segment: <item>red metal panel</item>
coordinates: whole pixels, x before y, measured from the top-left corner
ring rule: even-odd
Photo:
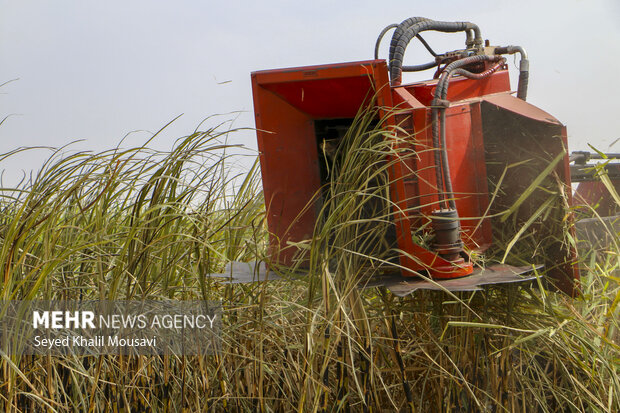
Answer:
[[[528,231],[535,238],[523,236],[517,242],[530,247],[536,242],[544,241],[544,245],[540,248],[537,259],[544,263],[547,273],[557,287],[567,293],[574,294],[574,280],[579,278],[575,248],[564,239],[564,222],[573,220],[566,207],[571,201],[570,171],[568,163],[566,129],[557,119],[540,109],[507,93],[483,97],[482,101],[484,132],[488,158],[487,171],[495,181],[508,165],[513,165],[506,174],[498,195],[492,207],[493,213],[502,213],[512,206],[521,194],[545,170],[548,164],[563,153],[563,157],[554,169],[553,174],[547,175],[539,185],[519,206],[509,221],[498,219],[493,224],[508,230],[503,234],[509,237],[516,228],[506,226],[511,222],[517,225],[524,225],[552,194],[557,193],[557,198],[547,206],[546,216],[551,216],[550,222],[536,221],[529,226]],[[574,228],[569,229],[574,235]]]
[[[380,67],[385,64],[385,60],[380,59],[373,60],[321,65],[298,67],[258,71],[251,73],[258,84],[264,85],[272,83],[276,83],[297,82],[312,79],[334,79],[350,77],[358,77],[371,75]]]
[[[451,102],[502,92],[510,91],[509,71],[507,69],[497,71],[488,77],[482,80],[469,79],[459,76],[451,78],[448,91],[447,98]],[[433,100],[436,86],[438,81],[437,79],[402,86],[424,105],[429,106]]]
[[[259,85],[253,76],[254,101],[259,153],[261,166],[263,189],[266,204],[268,225],[271,235],[272,251],[277,251],[279,255],[278,260],[285,265],[290,265],[297,250],[288,246],[288,241],[299,241],[311,238],[317,214],[310,204],[320,186],[318,170],[316,142],[313,135],[313,126],[310,118],[271,92],[267,91]]]
[[[598,214],[603,217],[615,215],[616,203],[609,191],[601,181],[587,181],[585,182],[580,182],[573,196],[573,205],[581,205],[595,207]],[[620,182],[616,180],[612,180],[616,191],[620,193]]]
[[[375,95],[375,90],[380,90],[377,105],[392,106],[385,60],[264,71],[252,73],[252,79],[258,144],[268,225],[271,235],[272,259],[289,266],[299,249],[289,244],[311,239],[317,218],[317,212],[313,202],[319,191],[321,183],[318,163],[317,140],[314,129],[314,119],[353,117],[365,100]]]
[[[561,125],[561,122],[551,115],[543,110],[527,102],[517,98],[508,93],[500,93],[495,95],[485,96],[484,100],[504,109],[521,115],[537,121],[558,125]]]
[[[341,78],[306,80],[293,83],[284,83],[268,84],[263,87],[278,95],[296,108],[314,118],[320,119],[333,118],[353,118],[361,107],[370,102],[373,94],[370,76]]]
[[[487,179],[487,174],[485,160],[485,152],[482,125],[480,102],[474,102],[470,104],[471,112],[471,144],[470,149],[475,160],[475,164],[471,165],[477,178],[473,183],[472,188],[474,192],[473,201],[476,206],[475,210],[468,216],[476,219],[465,222],[464,226],[466,238],[470,240],[473,244],[468,244],[470,248],[480,251],[486,250],[492,243],[492,231],[491,220],[486,215],[490,200]]]
[[[425,216],[430,216],[433,210],[437,209],[439,200],[438,193],[438,184],[436,179],[435,156],[436,150],[433,145],[432,139],[431,122],[431,114],[429,109],[425,107],[413,111],[414,120],[415,148],[420,160],[418,172],[419,180],[419,200],[421,211]]]
[[[434,164],[434,150],[432,146],[432,138],[430,132],[430,111],[414,97],[403,87],[395,87],[393,93],[395,106],[400,113],[402,121],[398,126],[404,130],[405,136],[409,136],[411,148],[416,154],[415,170],[410,160],[404,161],[407,165],[407,174],[404,178],[409,183],[406,195],[411,207],[415,206],[418,210],[410,210],[410,215],[424,213],[428,215],[436,206],[438,200]],[[415,188],[410,184],[416,182]]]
[[[461,220],[462,236],[465,245],[472,250],[483,251],[491,245],[491,229],[489,220],[479,221],[487,209],[489,203],[483,141],[482,136],[479,103],[471,104],[466,103],[449,107],[446,115],[446,142],[452,182],[455,189],[455,203]]]
[[[404,178],[407,176],[407,165],[401,160],[397,159],[393,154],[388,157],[388,162],[392,162],[393,166],[388,171],[391,184],[391,195],[394,206],[394,216],[397,241],[399,249],[405,253],[399,255],[399,260],[402,267],[413,271],[401,270],[404,275],[416,275],[414,271],[423,269],[416,260],[416,245],[413,243],[411,222],[407,213],[409,198]],[[379,93],[377,102],[380,107],[390,110],[394,107],[394,103],[391,89],[389,86],[389,78],[387,70],[387,65],[376,73],[376,82]],[[392,112],[387,118],[387,127],[393,128],[394,134],[399,134],[395,114]],[[396,142],[395,145],[396,153],[405,144]]]

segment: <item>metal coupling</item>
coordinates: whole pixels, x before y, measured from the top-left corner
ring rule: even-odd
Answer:
[[[447,208],[433,211],[431,219],[435,237],[433,244],[434,250],[443,258],[448,261],[456,262],[462,260],[461,253],[463,250],[463,243],[460,237],[460,225],[457,209]]]

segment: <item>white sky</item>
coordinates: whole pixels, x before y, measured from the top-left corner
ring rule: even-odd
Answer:
[[[20,78],[0,88],[0,119],[12,114],[0,127],[0,154],[20,146],[40,145],[59,146],[78,139],[87,139],[74,148],[100,150],[113,147],[129,132],[139,130],[154,132],[178,115],[183,114],[154,144],[159,149],[168,149],[176,138],[191,133],[206,116],[245,110],[242,114],[223,116],[220,120],[236,118],[235,126],[254,127],[249,73],[256,70],[371,59],[377,34],[385,26],[416,15],[444,21],[464,20],[476,23],[493,45],[522,45],[530,55],[530,77],[528,101],[551,113],[568,126],[570,150],[587,150],[589,142],[601,150],[620,152],[620,143],[609,147],[620,136],[619,83],[617,73],[620,66],[620,2],[612,0],[514,1],[495,0],[445,1],[277,1],[184,1],[136,0],[80,1],[76,0],[36,1],[0,0],[0,83]],[[438,53],[463,47],[463,34],[426,36]],[[9,177],[19,170],[38,169],[43,157],[32,153],[22,160],[2,163]],[[416,64],[430,60],[420,45],[412,41],[404,64]],[[255,134],[246,131],[233,139],[255,149]],[[124,146],[143,144],[149,135],[145,132],[132,134]]]

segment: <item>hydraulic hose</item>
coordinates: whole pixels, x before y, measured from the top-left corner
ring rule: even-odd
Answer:
[[[496,71],[501,68],[505,61],[505,59],[485,71],[481,73],[473,73],[462,68],[456,69],[452,73],[452,75],[460,75],[466,77],[470,79],[480,80],[485,78]]]
[[[467,22],[444,22],[428,20],[422,20],[412,25],[397,38],[397,32],[394,33],[392,43],[396,43],[393,50],[393,55],[391,52],[390,67],[390,74],[392,86],[401,84],[402,65],[405,49],[413,37],[417,36],[421,32],[431,30],[443,32],[457,32],[462,31],[466,32],[467,38],[467,42],[473,44],[473,46],[478,47],[482,45],[482,39],[479,28],[475,24]],[[472,30],[474,34],[472,40],[470,40]],[[392,44],[390,49],[392,50]]]
[[[451,73],[455,70],[471,64],[483,62],[485,61],[498,62],[505,58],[495,55],[476,55],[454,61],[445,67],[442,72],[435,91],[435,99],[444,99],[447,95],[448,81],[447,81]],[[489,76],[487,75],[483,77]]]
[[[434,67],[438,66],[439,62],[434,61],[424,64],[412,66],[403,66],[402,69],[403,72],[413,72],[426,70]]]
[[[420,34],[417,34],[416,37],[424,46],[427,50],[432,56],[437,57],[438,55],[430,46],[422,37]]]
[[[400,26],[397,24],[390,24],[383,29],[379,35],[376,42],[374,52],[374,59],[379,59],[379,51],[381,42],[386,33],[390,30],[394,28],[398,28]],[[429,62],[429,63],[421,65],[411,66],[407,66],[403,67],[403,71],[416,71],[425,70],[437,66],[437,63],[433,62]],[[425,40],[419,35],[415,36],[423,45],[432,56],[437,56],[437,54]]]
[[[494,52],[497,56],[497,54],[512,54],[519,53],[520,55],[519,76],[517,93],[517,97],[525,101],[527,97],[528,86],[529,80],[529,62],[527,53],[522,47],[518,46],[507,46],[505,47],[496,47]]]
[[[402,66],[402,72],[413,72],[426,70],[435,67],[439,65],[439,60],[435,60],[424,64],[409,66]],[[438,55],[422,37],[419,33],[416,37],[425,47],[433,57],[437,57]]]
[[[527,93],[529,80],[529,61],[526,59],[522,59],[520,62],[520,71],[518,85],[517,97],[525,101],[527,97]]]
[[[394,32],[390,43],[389,54],[389,58],[388,63],[391,68],[394,56],[394,52],[400,38],[410,27],[420,22],[425,21],[430,21],[430,19],[422,17],[412,17],[407,19],[406,19],[400,23]]]
[[[478,55],[461,59],[451,63],[443,70],[435,90],[435,94],[432,103],[432,110],[431,114],[432,124],[432,135],[433,145],[435,149],[436,176],[439,192],[439,198],[440,202],[447,202],[449,208],[456,210],[447,154],[446,133],[445,123],[447,102],[445,100],[447,96],[450,76],[454,74],[460,74],[469,78],[476,79],[482,79],[489,76],[500,68],[505,63],[505,58],[498,56]],[[484,61],[488,61],[497,62],[497,64],[481,73],[473,73],[462,68],[464,66]]]
[[[445,121],[446,123],[446,108],[442,108],[440,115],[440,125],[441,155],[442,167],[444,176],[443,180],[445,187],[445,193],[448,198],[448,204],[450,208],[456,210],[455,199],[452,183],[450,175],[450,169],[448,160],[447,155],[446,132]]]
[[[466,48],[470,48],[473,47],[474,43],[474,39],[475,35],[473,31],[474,30],[467,30],[466,33]]]
[[[399,26],[398,24],[391,24],[387,26],[381,31],[381,32],[378,37],[375,45],[374,58],[375,60],[379,58],[379,52],[380,44],[383,38],[388,31]]]
[[[438,190],[438,195],[440,203],[445,203],[446,188],[446,184],[444,180],[444,174],[446,169],[442,161],[442,154],[440,153],[439,130],[439,113],[434,106],[431,113],[432,135],[432,139],[434,151],[435,171],[436,179]],[[448,173],[449,171],[449,165],[448,167]],[[449,186],[451,187],[451,182]]]

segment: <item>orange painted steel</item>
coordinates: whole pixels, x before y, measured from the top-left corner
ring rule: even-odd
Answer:
[[[318,198],[322,184],[320,176],[316,121],[353,119],[362,106],[373,104],[394,112],[384,112],[387,128],[398,126],[394,131],[404,130],[407,148],[415,153],[415,157],[396,159],[390,171],[391,192],[397,243],[404,275],[414,276],[424,272],[437,279],[456,278],[471,274],[474,268],[466,255],[460,264],[448,261],[435,252],[415,244],[411,234],[420,228],[440,203],[435,172],[436,165],[431,133],[430,108],[437,80],[390,87],[387,64],[383,59],[357,62],[252,72],[252,81],[259,153],[267,214],[272,260],[290,266],[300,253],[294,244],[311,239],[318,216]],[[565,128],[554,118],[537,108],[511,95],[508,70],[504,67],[481,81],[460,77],[451,78],[447,97],[446,146],[463,241],[466,250],[482,252],[493,245],[493,225],[488,184],[490,159],[491,173],[497,174],[495,163],[506,165],[523,160],[503,150],[502,145],[512,148],[515,143],[502,136],[513,132],[502,131],[488,119],[515,119],[540,136],[523,142],[527,146],[541,145],[551,155],[557,155],[565,144]],[[556,167],[556,172],[566,187],[571,188],[567,157]],[[570,263],[557,266],[557,279],[577,277]],[[546,139],[542,132],[555,131],[563,138]],[[533,208],[541,202],[535,199],[529,207]],[[575,254],[571,251],[562,250],[561,255]],[[488,158],[497,150],[497,159]]]

